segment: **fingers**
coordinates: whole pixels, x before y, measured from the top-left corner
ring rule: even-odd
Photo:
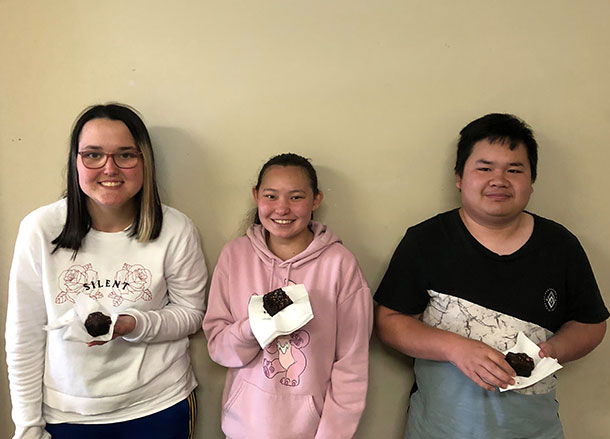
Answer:
[[[554,354],[553,356],[552,348],[550,344],[546,342],[542,342],[537,345],[540,349],[539,353],[538,353],[540,358],[550,357],[555,358]]]
[[[92,341],[87,343],[88,347],[98,346],[107,343],[107,341]]]
[[[505,360],[503,354],[482,342],[473,340],[468,340],[460,346],[459,351],[453,363],[467,376],[476,384],[482,388],[491,391],[495,390],[495,387],[505,388],[515,382],[513,378],[515,374],[513,370]]]
[[[549,355],[547,354],[542,346],[538,346],[540,347],[540,349],[538,353],[539,357],[542,358],[548,357]]]
[[[503,383],[492,374],[488,372],[485,368],[481,368],[481,369],[465,373],[467,377],[471,379],[475,384],[484,389],[490,391],[495,391],[496,387],[500,387],[505,388],[507,385]]]
[[[515,383],[513,378],[514,372],[510,366],[505,361],[503,357],[501,358],[494,358],[482,365],[482,367],[478,372],[478,374],[485,382],[494,386],[504,388]],[[499,360],[499,364],[495,362]],[[501,366],[500,363],[504,363]]]
[[[495,391],[495,387],[488,383],[484,380],[477,374],[476,373],[473,375],[468,377],[472,380],[472,381],[480,387],[486,390],[491,391]]]

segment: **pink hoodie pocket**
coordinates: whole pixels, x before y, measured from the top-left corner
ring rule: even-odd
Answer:
[[[286,394],[275,394],[267,392],[248,382],[242,381],[229,396],[223,410],[222,430],[228,438],[235,439],[312,439],[315,435],[321,417],[315,408],[312,395]]]

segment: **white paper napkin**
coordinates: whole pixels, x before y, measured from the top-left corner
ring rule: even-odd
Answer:
[[[501,392],[508,390],[528,387],[545,378],[563,367],[556,359],[548,357],[542,358],[539,357],[540,348],[522,332],[518,332],[516,345],[504,352],[505,356],[508,352],[519,353],[525,353],[531,357],[534,361],[535,366],[530,377],[514,376],[515,384],[509,385],[506,389],[500,388]]]
[[[49,331],[66,328],[62,338],[65,340],[87,342],[96,341],[108,341],[112,339],[113,331],[118,315],[107,310],[101,304],[86,297],[79,295],[75,301],[74,307],[66,312],[56,320],[43,327],[43,329]],[[93,338],[87,331],[84,325],[84,323],[91,312],[100,312],[111,317],[111,323],[110,328],[107,334]]]
[[[252,330],[258,342],[263,349],[276,338],[281,335],[288,335],[302,327],[314,317],[306,288],[303,284],[281,287],[294,303],[275,314],[272,318],[263,308],[263,295],[253,295],[250,299],[248,310],[249,314],[249,319]]]

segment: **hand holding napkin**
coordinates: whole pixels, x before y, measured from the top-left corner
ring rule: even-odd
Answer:
[[[302,327],[314,317],[306,288],[303,284],[287,286],[281,288],[289,296],[293,303],[282,310],[273,316],[270,316],[263,308],[263,295],[253,295],[250,299],[248,311],[251,328],[259,344],[263,349],[276,338],[281,335],[288,335]]]
[[[533,359],[535,365],[530,377],[514,376],[515,384],[509,385],[506,389],[500,388],[501,392],[508,390],[528,387],[543,379],[563,367],[558,363],[557,359],[548,357],[540,358],[539,354],[540,348],[522,332],[518,332],[517,339],[515,346],[504,352],[505,356],[508,352],[519,353],[525,353]]]

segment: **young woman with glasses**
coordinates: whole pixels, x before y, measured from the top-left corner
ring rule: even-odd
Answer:
[[[6,336],[7,358],[16,438],[134,438],[185,439],[191,436],[196,406],[194,392],[197,384],[190,364],[188,335],[198,331],[203,317],[207,272],[196,229],[190,219],[176,210],[161,204],[156,183],[153,151],[146,127],[135,111],[123,104],[95,105],[85,110],[76,121],[71,134],[66,198],[33,211],[21,222],[10,275]],[[74,307],[77,301],[97,304],[117,315],[111,341],[72,341],[64,329],[45,332],[43,326],[56,320]]]

